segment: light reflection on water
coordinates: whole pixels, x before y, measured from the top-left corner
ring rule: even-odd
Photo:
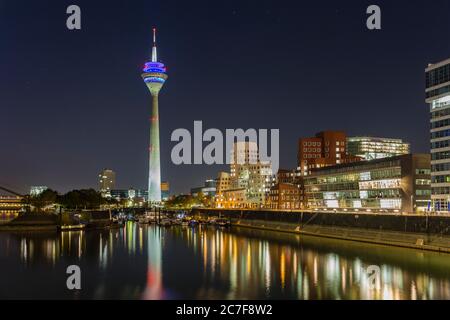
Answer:
[[[76,231],[60,233],[14,234],[0,233],[0,298],[137,299],[326,299],[450,299],[450,255],[316,238],[304,238],[294,235],[245,229],[224,230],[211,227],[194,229],[185,227],[160,228],[155,226],[141,226],[131,222],[121,229],[94,231]],[[80,265],[82,272],[82,291],[72,292],[66,289],[66,267],[72,264]],[[378,265],[381,271],[379,286],[372,289],[366,271],[368,265]]]

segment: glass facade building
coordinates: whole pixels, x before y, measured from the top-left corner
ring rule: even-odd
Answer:
[[[346,164],[314,170],[311,175],[304,178],[304,184],[307,206],[311,209],[320,209],[346,211],[367,211],[400,213],[398,212],[415,213],[430,211],[430,156],[426,154],[410,154],[400,156],[369,161]]]
[[[425,69],[426,79],[426,101],[430,107],[430,138],[431,160],[431,193],[432,209],[437,213],[446,213],[450,212],[450,59],[435,64],[431,64]]]
[[[401,155],[408,154],[410,153],[410,144],[399,139],[384,138],[370,137],[348,137],[347,140],[347,154],[354,156],[360,157],[365,160],[370,160],[379,159]]]

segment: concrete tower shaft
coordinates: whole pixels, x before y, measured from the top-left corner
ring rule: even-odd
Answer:
[[[159,93],[168,77],[166,73],[166,68],[164,64],[157,61],[156,30],[154,27],[153,32],[153,44],[151,61],[147,62],[144,67],[142,77],[148,88],[152,96],[152,105],[150,121],[150,134],[149,157],[148,193],[148,201],[151,203],[157,203],[161,202],[161,181],[160,158],[159,118]]]

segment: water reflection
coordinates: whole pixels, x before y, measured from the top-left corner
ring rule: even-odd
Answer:
[[[130,222],[122,229],[91,231],[76,231],[48,234],[41,233],[33,234],[0,233],[0,260],[3,272],[0,278],[0,298],[62,298],[103,299],[107,298],[148,299],[264,299],[268,298],[281,299],[450,299],[450,255],[314,238],[303,238],[293,235],[244,229],[223,230],[212,227],[203,227],[196,229],[181,227],[161,228],[154,226],[142,226]],[[81,266],[83,276],[81,292],[69,292],[65,287],[66,269],[71,263]],[[366,271],[370,265],[378,266],[381,272],[374,286]],[[34,289],[27,287],[31,280]]]

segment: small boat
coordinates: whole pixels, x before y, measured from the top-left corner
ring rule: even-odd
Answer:
[[[189,226],[189,220],[184,219],[181,221],[181,225],[184,226]]]
[[[231,226],[231,222],[229,220],[223,219],[217,219],[216,221],[216,225],[222,227],[227,227]]]
[[[208,224],[213,225],[215,225],[217,223],[217,219],[212,218],[214,219],[209,219],[208,222]]]
[[[79,224],[77,225],[63,225],[59,226],[59,231],[63,232],[68,231],[76,231],[83,230],[87,227],[86,226],[85,224]]]

